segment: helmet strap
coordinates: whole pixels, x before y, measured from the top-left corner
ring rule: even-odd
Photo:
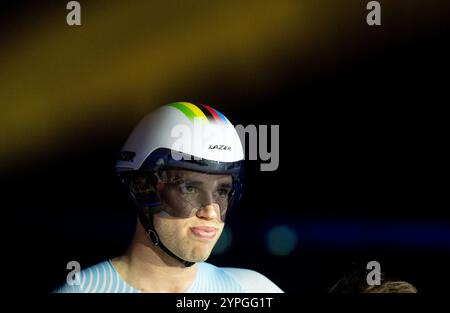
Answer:
[[[159,247],[167,254],[178,261],[182,263],[185,267],[189,267],[195,264],[195,262],[192,262],[184,260],[177,256],[164,245],[160,239],[158,234],[157,233],[153,223],[153,214],[150,214],[150,218],[147,217],[142,210],[139,210],[139,219],[145,230],[150,240],[154,245]]]

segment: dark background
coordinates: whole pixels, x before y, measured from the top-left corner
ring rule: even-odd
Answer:
[[[85,122],[62,133],[57,145],[45,144],[32,153],[11,152],[3,163],[1,181],[4,211],[13,212],[14,226],[5,218],[3,224],[10,241],[8,262],[20,266],[25,280],[30,272],[38,275],[41,286],[48,292],[65,280],[67,261],[76,260],[84,267],[121,253],[133,235],[135,219],[131,205],[120,191],[114,175],[115,157],[127,136],[139,119],[154,107],[173,101],[205,102],[223,113],[235,124],[280,125],[280,166],[276,172],[259,172],[260,161],[248,161],[247,183],[243,200],[238,210],[231,213],[228,224],[233,234],[232,245],[226,253],[211,256],[208,261],[216,265],[251,268],[265,274],[287,292],[325,293],[352,265],[363,271],[367,261],[378,260],[384,273],[413,283],[422,293],[433,294],[448,290],[450,252],[448,118],[449,35],[447,5],[438,1],[433,4],[382,1],[382,26],[370,27],[365,24],[365,1],[351,1],[337,10],[317,9],[318,19],[312,18],[311,28],[320,29],[320,23],[326,25],[316,41],[313,33],[307,43],[293,32],[289,45],[277,47],[263,72],[244,70],[241,77],[238,69],[225,62],[187,82],[177,81],[171,91],[155,98],[143,96],[151,104],[123,117],[117,113],[109,115],[90,114]],[[32,16],[43,7],[22,1],[12,4],[2,4],[3,43],[12,43],[14,31],[23,32],[28,28],[11,16]],[[287,225],[299,236],[295,250],[285,256],[274,256],[267,250],[266,237],[269,230],[275,225]],[[125,98],[118,99],[113,105],[124,108],[134,105]],[[52,1],[44,9],[52,15],[61,3]],[[59,115],[50,115],[46,123],[58,122]],[[35,140],[32,128],[27,133],[29,141]],[[3,45],[2,50],[6,56],[10,46]],[[38,103],[27,112],[40,109]],[[9,109],[15,104],[2,102]],[[83,31],[90,31],[87,22]],[[162,32],[167,24],[159,25]]]

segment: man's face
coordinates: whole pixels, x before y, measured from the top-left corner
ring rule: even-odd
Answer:
[[[157,187],[162,203],[163,211],[154,215],[154,225],[157,232],[165,246],[179,257],[192,262],[202,262],[208,258],[215,244],[221,235],[224,225],[223,219],[228,205],[228,198],[232,188],[232,180],[231,175],[214,175],[179,169],[166,170],[166,176],[163,182],[158,183]],[[188,216],[184,218],[174,216],[186,216]]]

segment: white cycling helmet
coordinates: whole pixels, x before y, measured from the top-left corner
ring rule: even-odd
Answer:
[[[153,243],[158,246],[164,251],[187,266],[195,264],[182,259],[169,250],[161,241],[153,225],[153,215],[162,210],[174,217],[187,218],[192,211],[192,206],[180,205],[168,211],[161,204],[161,195],[156,191],[155,184],[162,177],[161,173],[169,169],[182,169],[211,174],[230,174],[232,178],[232,187],[227,197],[227,201],[220,206],[220,218],[224,221],[226,213],[239,202],[242,193],[244,152],[239,136],[231,122],[220,112],[206,105],[196,105],[186,102],[174,102],[159,108],[154,112],[144,117],[129,136],[121,150],[116,165],[116,171],[122,182],[130,193],[138,209],[140,221]]]

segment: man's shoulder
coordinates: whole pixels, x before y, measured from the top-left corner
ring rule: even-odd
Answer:
[[[258,293],[282,293],[283,291],[275,284],[268,278],[262,274],[256,271],[250,269],[229,267],[218,267],[208,263],[203,263],[203,266],[209,267],[212,270],[219,270],[229,276],[239,284],[245,292]]]
[[[74,281],[70,284],[66,282],[53,292],[60,293],[73,293],[96,292],[102,292],[103,289],[107,289],[110,285],[105,283],[112,281],[112,277],[114,276],[114,272],[111,265],[109,260],[107,260],[93,265],[81,270],[78,274],[75,274]]]

